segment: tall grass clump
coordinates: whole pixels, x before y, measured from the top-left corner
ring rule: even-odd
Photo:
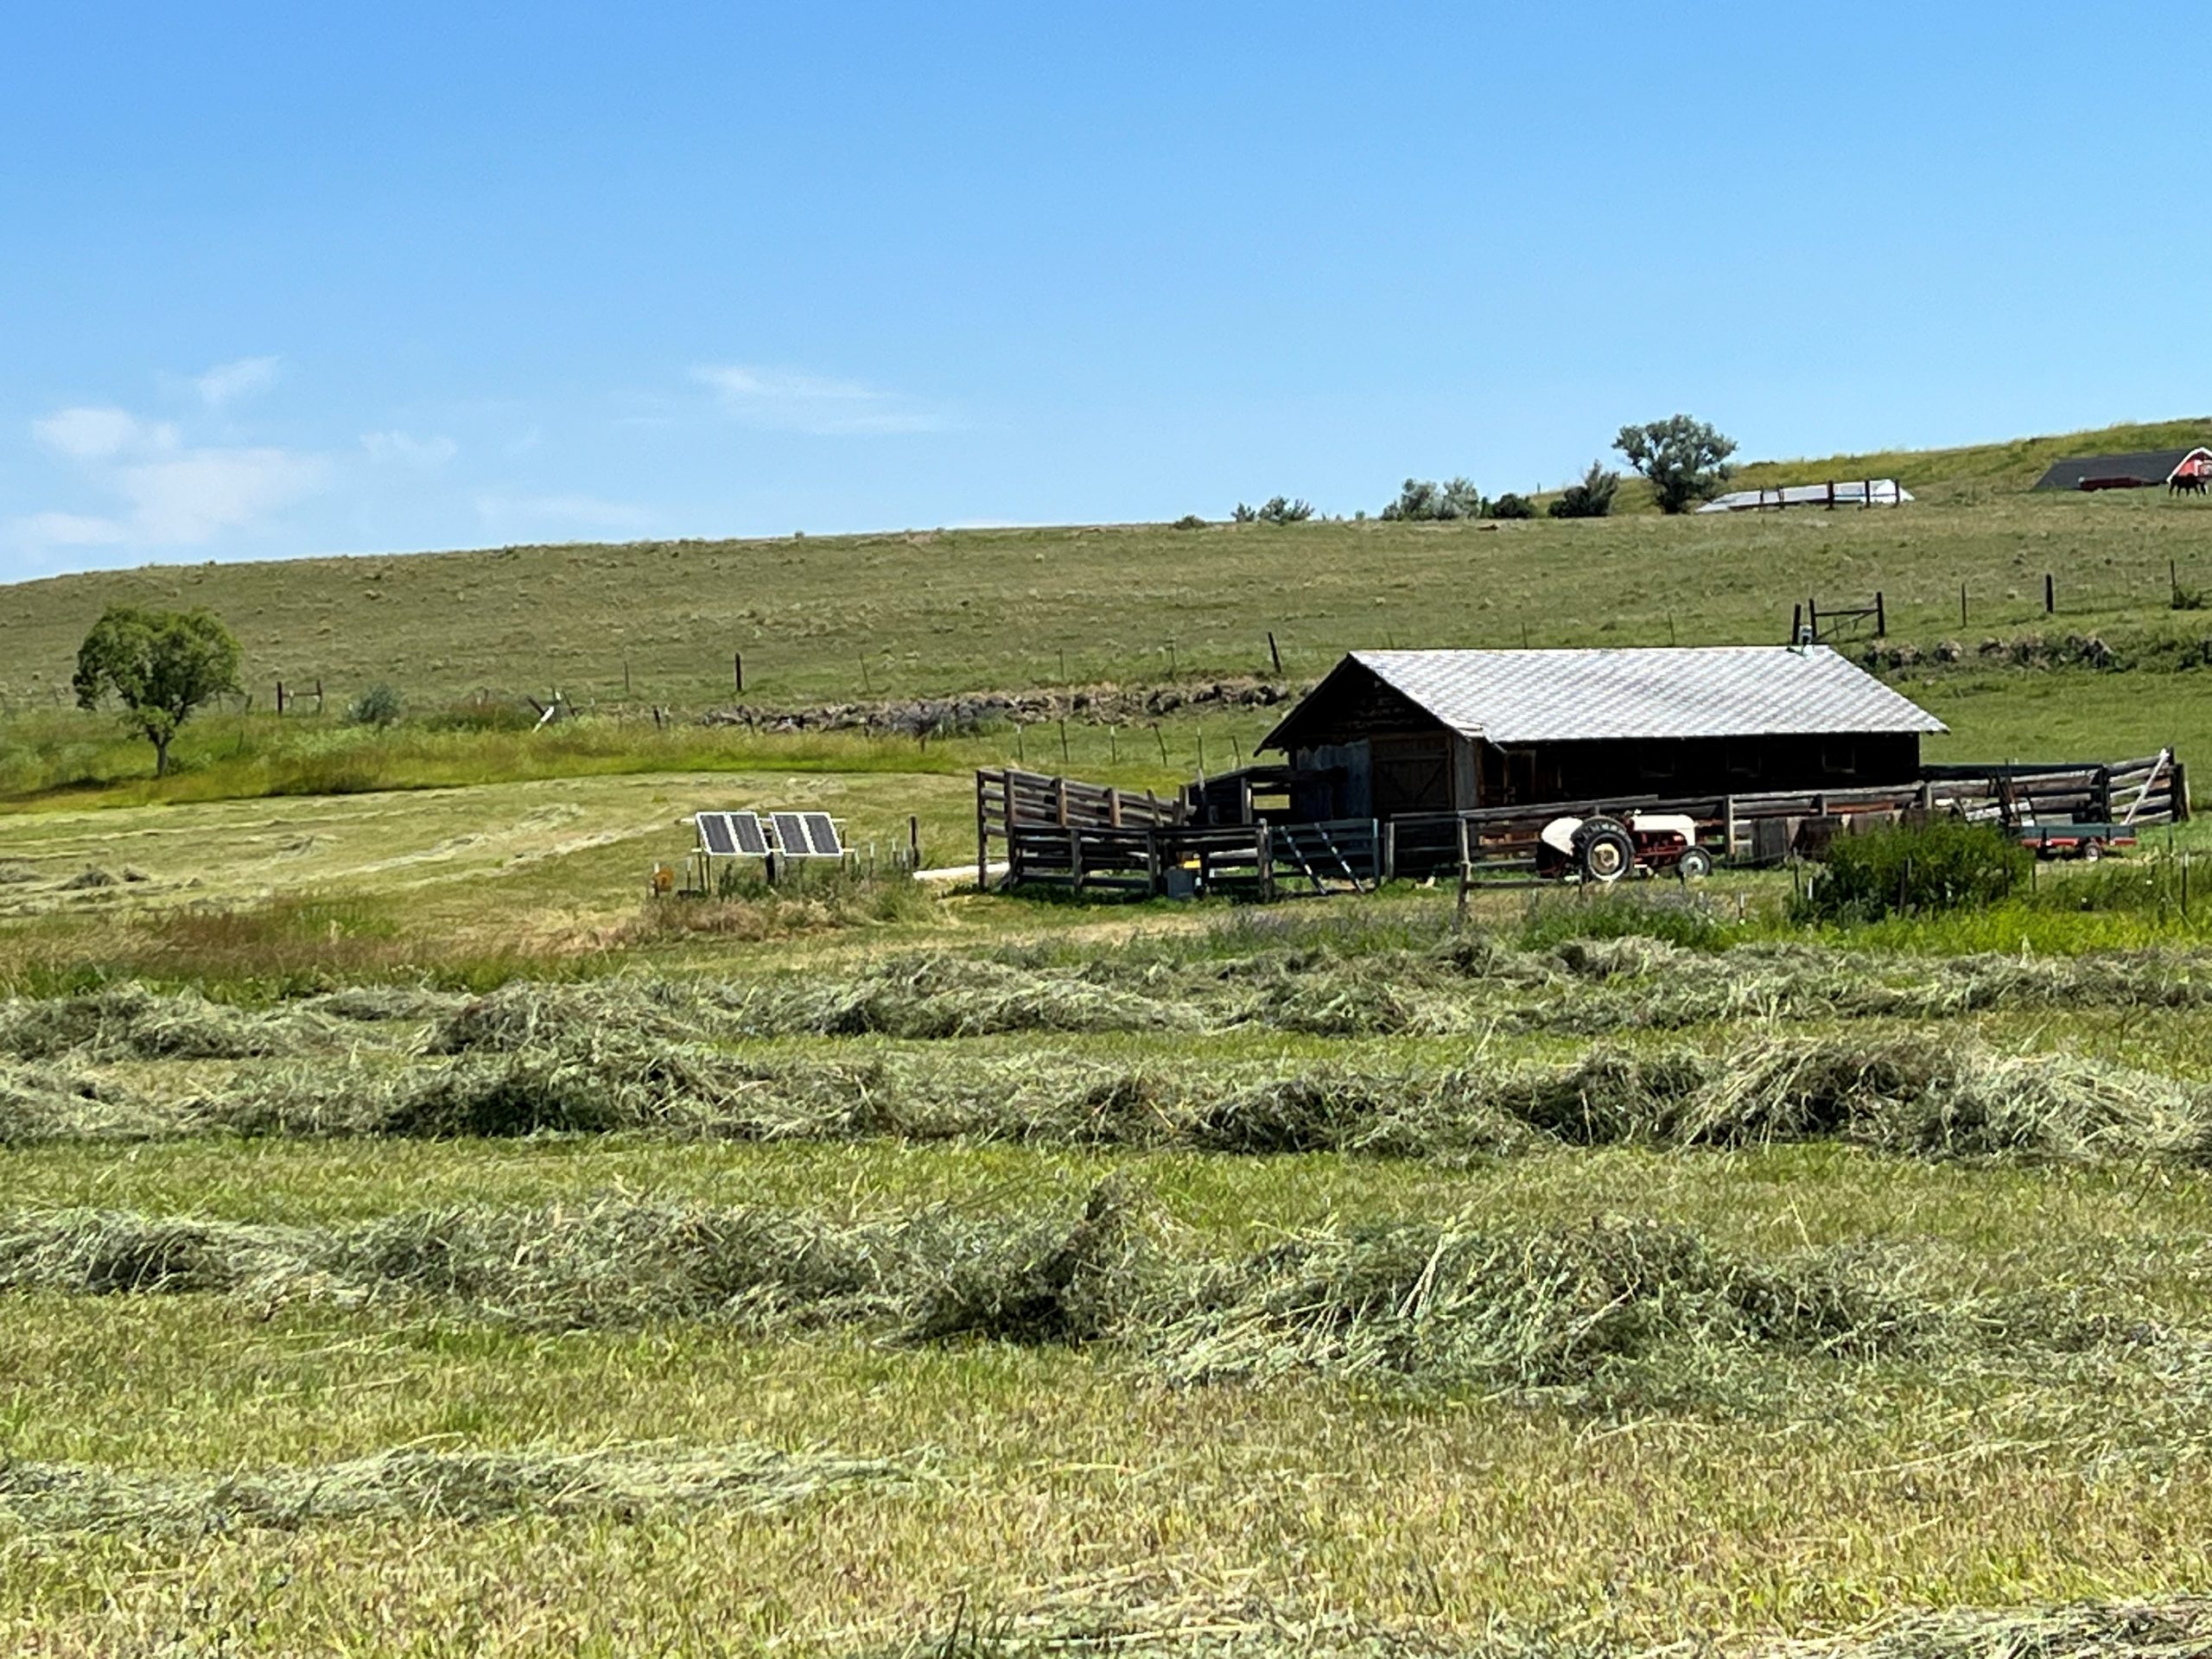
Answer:
[[[1982,907],[2000,903],[2029,883],[2034,855],[1993,826],[1940,818],[1922,824],[1887,826],[1836,838],[1808,890],[1797,902],[1794,912],[1799,920],[1830,923],[1871,922],[1889,917]]]

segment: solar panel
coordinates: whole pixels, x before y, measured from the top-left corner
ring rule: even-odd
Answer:
[[[799,813],[777,812],[770,815],[774,828],[779,848],[788,857],[801,858],[811,856],[812,851],[804,824]]]
[[[833,819],[827,813],[812,812],[801,815],[807,829],[814,854],[824,857],[842,857],[842,850]]]
[[[728,813],[738,854],[750,857],[764,857],[769,850],[766,838],[757,813],[747,811]]]
[[[738,850],[730,823],[730,815],[720,812],[702,812],[694,816],[703,848],[710,856],[733,856]]]

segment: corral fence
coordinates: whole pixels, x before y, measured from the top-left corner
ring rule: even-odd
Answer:
[[[1652,812],[1690,817],[1698,841],[1719,862],[1748,868],[1782,863],[1794,853],[1820,853],[1836,835],[1881,823],[1950,815],[2018,832],[2089,823],[2135,830],[2189,817],[2186,773],[2170,750],[2139,760],[2086,766],[1927,765],[1917,785],[1681,798],[1647,795],[1370,818],[1297,822],[1254,816],[1249,822],[1192,823],[1189,803],[1011,769],[976,773],[977,884],[988,885],[995,847],[1004,849],[1005,881],[1130,898],[1204,892],[1262,899],[1373,890],[1389,880],[1456,876],[1473,886],[1525,886],[1537,881],[1540,831],[1556,817]],[[1229,773],[1206,780],[1205,800],[1244,799],[1280,787],[1270,769],[1255,768],[1250,780]]]

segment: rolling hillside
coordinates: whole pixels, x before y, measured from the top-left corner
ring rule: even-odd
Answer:
[[[1751,483],[1827,476],[1897,475],[1923,499],[1904,512],[1434,524],[1332,521],[1289,527],[1119,525],[550,547],[255,563],[161,566],[50,579],[7,588],[0,613],[0,694],[19,706],[62,702],[76,642],[110,601],[212,607],[239,632],[257,692],[322,682],[334,701],[387,679],[417,704],[492,690],[695,709],[731,700],[733,654],[744,652],[748,701],[780,703],[1104,680],[1142,683],[1264,668],[1272,630],[1293,677],[1317,672],[1342,649],[1389,643],[1483,645],[1726,641],[1780,637],[1796,600],[1848,604],[1884,590],[1895,635],[1923,641],[2042,625],[2042,575],[2056,575],[2061,627],[2164,626],[2171,569],[2201,586],[2212,581],[2212,507],[2158,496],[2035,497],[2025,488],[2051,456],[2087,448],[2177,443],[2212,424],[2190,421],[1950,450],[1760,463],[1742,474]]]

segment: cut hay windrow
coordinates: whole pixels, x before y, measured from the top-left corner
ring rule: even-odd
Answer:
[[[537,1448],[493,1452],[408,1448],[322,1466],[207,1474],[127,1471],[92,1465],[0,1460],[0,1527],[52,1534],[132,1529],[199,1535],[373,1519],[441,1520],[480,1522],[522,1513],[633,1515],[658,1509],[710,1508],[736,1513],[772,1513],[850,1488],[908,1484],[914,1471],[898,1463],[737,1444],[694,1448],[660,1444],[613,1446],[582,1452]]]
[[[1145,1204],[1109,1182],[1078,1210],[988,1217],[935,1209],[878,1220],[618,1201],[528,1211],[441,1210],[330,1228],[284,1228],[103,1211],[21,1212],[0,1218],[0,1290],[92,1294],[220,1294],[266,1311],[301,1300],[537,1329],[639,1328],[676,1320],[718,1322],[747,1335],[845,1325],[904,1344],[976,1338],[1028,1344],[1099,1344],[1181,1383],[1305,1375],[1452,1386],[1534,1389],[1588,1385],[1648,1365],[1718,1371],[1749,1358],[1853,1360],[1947,1352],[2088,1350],[2146,1340],[2119,1304],[2011,1309],[1955,1285],[1955,1263],[1924,1251],[1815,1248],[1765,1256],[1722,1248],[1681,1227],[1603,1218],[1579,1225],[1497,1227],[1474,1215],[1312,1232],[1246,1256],[1209,1256],[1178,1244]]]
[[[0,1001],[0,1058],[35,1060],[241,1058],[339,1052],[359,1045],[459,1057],[575,1048],[596,1031],[636,1044],[715,1044],[773,1036],[874,1036],[925,1041],[1014,1033],[1180,1033],[1255,1027],[1320,1036],[1475,1036],[1499,1029],[1582,1035],[1755,1020],[1939,1020],[1976,1012],[2094,1007],[2196,1008],[2212,1006],[2212,957],[2166,951],[2054,958],[1884,957],[1806,944],[1755,944],[1700,953],[1649,938],[1573,938],[1535,950],[1478,936],[1393,950],[1335,953],[1324,945],[1272,943],[1261,934],[1234,955],[1178,957],[1139,951],[1069,960],[1010,949],[971,955],[938,952],[887,957],[848,970],[705,982],[636,975],[582,983],[519,982],[474,999],[410,988],[354,988],[257,1011],[127,984],[79,996]]]
[[[1056,960],[1012,951],[973,957],[938,953],[888,957],[839,975],[777,976],[709,987],[635,977],[578,986],[513,984],[446,1015],[430,1041],[435,1052],[451,1054],[524,1050],[582,1022],[616,1026],[664,1040],[721,1042],[761,1036],[874,1036],[925,1040],[1010,1033],[1209,1031],[1254,1027],[1320,1036],[1471,1035],[1499,1028],[1580,1034],[1781,1018],[1939,1020],[1976,1012],[2113,1007],[2187,1008],[2212,1006],[2212,959],[2166,952],[2037,959],[1991,955],[1939,959],[1885,957],[1808,944],[1748,945],[1721,952],[1692,952],[1653,938],[1569,939],[1549,950],[1524,951],[1480,938],[1358,956],[1264,944],[1230,958]]]
[[[1449,1160],[1530,1154],[1565,1145],[1734,1146],[1830,1138],[1911,1156],[2199,1161],[2212,1152],[2212,1088],[2066,1053],[2005,1053],[1984,1043],[1914,1033],[1808,1038],[1757,1033],[1712,1048],[1593,1049],[1572,1063],[1471,1061],[1442,1065],[1195,1064],[965,1053],[929,1046],[854,1060],[745,1057],[708,1047],[640,1039],[618,1027],[581,1027],[525,1049],[339,1071],[308,1063],[261,1071],[168,1109],[175,1133],[452,1138],[620,1132],[683,1138],[759,1141],[946,1140],[1270,1154],[1325,1151]],[[25,1106],[26,1120],[51,1126],[66,1103]],[[0,1141],[9,1138],[7,1096],[0,1091]],[[15,1138],[57,1138],[50,1128]]]
[[[308,1004],[259,1012],[219,1003],[191,992],[158,993],[133,983],[71,997],[0,1001],[0,1055],[30,1060],[70,1058],[93,1061],[124,1059],[231,1059],[308,1052],[338,1045],[344,1027],[340,1020]]]
[[[1681,1639],[1652,1647],[1601,1632],[1555,1633],[1492,1622],[1476,1633],[1440,1628],[1433,1621],[1385,1623],[1329,1605],[1123,1576],[1042,1592],[1018,1606],[972,1608],[962,1601],[911,1636],[853,1648],[855,1659],[1042,1659],[1049,1656],[1119,1656],[1125,1659],[2206,1659],[2212,1655],[2212,1599],[2198,1595],[2015,1609],[1967,1609],[1909,1614],[1867,1632],[1814,1640]]]
[[[130,1090],[76,1071],[0,1062],[0,1147],[60,1141],[131,1141],[158,1139],[193,1131],[188,1116],[153,1107]]]

